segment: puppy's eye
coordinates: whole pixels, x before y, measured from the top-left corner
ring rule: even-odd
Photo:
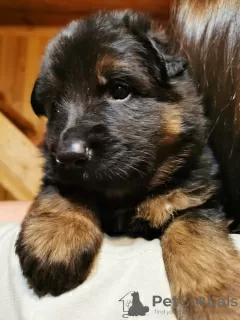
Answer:
[[[113,99],[118,100],[122,100],[126,98],[130,93],[130,89],[126,86],[119,84],[113,84],[110,89],[110,93]]]

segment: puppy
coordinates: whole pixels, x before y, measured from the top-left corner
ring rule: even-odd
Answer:
[[[175,301],[174,309],[178,319],[240,319],[240,308],[229,306],[220,308],[192,303],[194,297],[212,298],[216,299],[225,297],[240,298],[240,259],[227,233],[227,225],[219,200],[220,183],[216,163],[207,144],[208,128],[201,103],[193,83],[188,74],[186,61],[171,54],[171,48],[163,32],[143,14],[125,11],[94,14],[85,20],[74,21],[59,33],[47,46],[40,73],[33,90],[31,101],[35,114],[48,117],[47,129],[43,149],[45,163],[42,187],[22,224],[16,247],[23,273],[29,284],[40,297],[48,293],[57,296],[81,284],[89,274],[101,246],[104,232],[113,235],[125,234],[132,237],[157,238],[161,239],[164,260],[172,294],[179,299],[184,298],[184,305]]]

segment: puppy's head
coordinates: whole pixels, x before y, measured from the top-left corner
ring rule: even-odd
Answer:
[[[115,186],[145,183],[151,179],[159,166],[184,151],[187,147],[196,145],[203,137],[203,121],[202,110],[185,70],[186,62],[182,59],[171,56],[165,37],[145,15],[126,11],[121,12],[98,13],[85,20],[74,21],[57,35],[48,45],[39,76],[35,84],[31,100],[34,111],[39,115],[46,115],[48,119],[46,142],[47,151],[57,176],[64,182],[77,183],[83,181],[96,185]]]

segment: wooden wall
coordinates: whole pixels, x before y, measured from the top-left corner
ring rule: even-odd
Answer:
[[[39,119],[33,112],[30,103],[30,95],[39,70],[40,60],[47,42],[54,36],[59,28],[45,27],[9,26],[0,26],[0,132],[0,200],[31,200],[36,194],[39,188],[41,176],[40,157],[40,153],[37,147],[42,140],[45,127],[45,118]]]
[[[170,4],[171,0],[95,0],[68,0],[0,0],[0,24],[9,25],[46,25],[63,25],[72,20],[95,11],[98,10],[110,10],[131,8],[131,9],[139,11],[148,12],[153,16],[165,19],[168,17]]]
[[[47,43],[57,32],[61,27],[73,19],[79,18],[99,9],[104,9],[108,10],[130,8],[135,10],[148,12],[153,16],[164,22],[168,20],[170,0],[120,0],[102,1],[90,0],[86,1],[76,0],[0,0],[0,156],[0,200],[9,200],[13,199],[24,200],[32,199],[37,192],[40,183],[41,171],[39,163],[39,153],[37,146],[42,140],[46,121],[37,117],[33,112],[30,105],[30,97],[34,82],[37,76],[41,57]]]
[[[36,27],[30,28],[22,26],[18,27],[4,26],[0,26],[0,89],[1,111],[5,113],[34,143],[38,143],[41,141],[44,129],[44,119],[40,119],[32,112],[30,104],[30,97],[34,82],[38,73],[41,56],[47,43],[56,33],[58,29],[49,27],[41,28]]]

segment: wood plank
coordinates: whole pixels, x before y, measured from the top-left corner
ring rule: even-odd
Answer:
[[[5,9],[9,9],[17,11],[24,10],[28,11],[49,12],[59,12],[67,14],[68,13],[78,12],[79,13],[94,11],[102,9],[109,10],[128,8],[132,8],[133,10],[146,11],[155,13],[157,12],[166,11],[169,7],[169,0],[108,0],[98,1],[100,0],[90,0],[86,1],[72,0],[23,0],[0,0],[0,8]]]
[[[171,0],[113,0],[98,1],[96,0],[84,1],[74,0],[70,1],[64,0],[44,0],[46,1],[38,0],[0,0],[0,25],[44,25],[61,26],[66,24],[72,20],[93,12],[100,10],[107,10],[126,9],[130,8],[137,11],[149,12],[153,17],[157,17],[161,20],[167,20],[169,16],[170,6]]]
[[[0,185],[0,201],[6,200],[5,199],[6,192],[4,188]]]
[[[0,26],[9,26],[13,25],[18,26],[46,26],[46,27],[50,26],[61,27],[66,25],[72,21],[81,18],[88,14],[72,12],[74,13],[50,13],[28,12],[14,12],[7,10],[2,10],[0,7]],[[153,13],[155,12],[150,12],[151,16],[152,17],[157,19],[163,23],[167,22],[169,18],[169,11],[164,11]]]
[[[5,98],[3,94],[0,91],[0,111],[10,119],[25,135],[30,136],[35,136],[36,132],[36,129],[32,123],[21,114],[20,110],[15,109],[11,104],[7,103]]]
[[[19,130],[0,112],[0,148],[1,152],[0,163],[0,179],[2,187],[10,193],[16,200],[32,200],[37,193],[39,189],[42,172],[41,166],[42,162],[39,151],[23,133]]]
[[[0,201],[6,201],[15,200],[15,198],[0,185]]]
[[[12,11],[8,9],[0,9],[0,25],[4,26],[8,25],[23,26],[27,25],[28,26],[63,26],[67,24],[71,21],[77,19],[84,15],[77,13],[67,13],[69,14],[59,13],[38,12],[32,11],[34,12],[24,11]]]
[[[18,36],[25,37],[34,37],[43,38],[47,41],[45,41],[45,46],[49,39],[55,36],[60,29],[60,27],[44,26],[38,26],[24,25],[20,26],[12,25],[1,26],[0,24],[0,36],[5,36],[3,35],[10,37],[20,37]]]
[[[27,41],[26,37],[22,36],[15,36],[9,37],[6,33],[1,39],[1,50],[2,52],[1,57],[1,61],[0,86],[0,90],[3,92],[12,92],[9,100],[12,105],[14,105],[15,109],[19,109],[19,104],[22,99],[23,89],[24,84],[22,80],[25,69],[25,55],[27,48]]]
[[[30,103],[30,98],[33,85],[39,71],[40,61],[47,43],[51,37],[55,34],[57,30],[55,30],[44,28],[36,30],[35,28],[16,28],[0,27],[0,110],[6,114],[29,138],[37,144],[42,141],[42,139],[46,121],[37,117],[32,110]]]

